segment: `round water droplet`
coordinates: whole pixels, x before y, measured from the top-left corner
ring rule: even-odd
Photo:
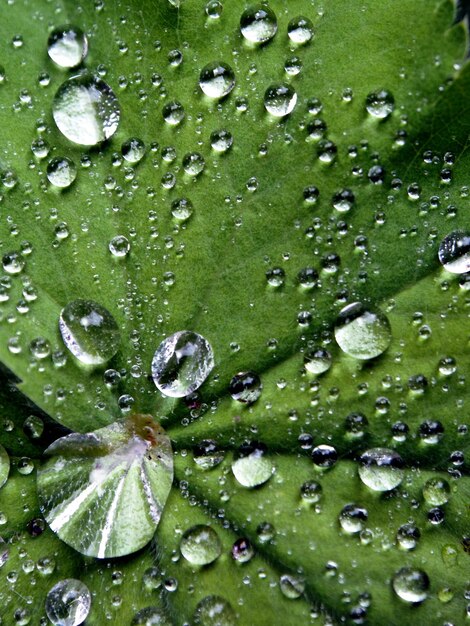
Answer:
[[[381,90],[379,91],[370,93],[366,99],[366,108],[369,114],[374,117],[380,119],[385,119],[394,111],[394,99],[391,93],[385,90]]]
[[[404,475],[403,465],[404,466],[402,457],[396,451],[386,448],[373,448],[364,452],[359,459],[359,467],[358,471],[362,482],[374,491],[388,491],[395,488],[402,482]]]
[[[334,194],[332,201],[333,206],[337,211],[342,212],[348,212],[353,207],[355,200],[355,196],[353,192],[349,189],[344,189]]]
[[[65,345],[76,358],[81,362],[88,365],[102,365],[111,359],[119,349],[120,341],[120,333],[116,322],[110,312],[102,306],[94,301],[78,299],[71,302],[62,309],[59,320],[59,328]]]
[[[128,163],[135,164],[139,162],[144,157],[145,153],[145,144],[141,139],[133,137],[127,140],[122,144],[121,148],[121,152],[123,157]]]
[[[273,38],[277,31],[277,21],[276,16],[271,9],[264,5],[256,5],[245,10],[242,14],[240,20],[240,31],[247,41],[257,44],[265,43]]]
[[[59,66],[63,68],[72,68],[76,67],[83,61],[87,54],[88,48],[88,41],[86,36],[81,29],[71,25],[64,25],[56,28],[50,33],[47,44],[47,51],[50,58]]]
[[[262,389],[262,384],[259,376],[255,372],[249,371],[247,372],[242,372],[235,375],[231,380],[229,386],[229,392],[233,399],[243,403],[252,404],[260,397]]]
[[[214,366],[214,357],[211,345],[203,336],[191,331],[180,331],[168,337],[161,343],[154,355],[152,362],[152,374],[155,385],[164,395],[172,397],[183,397],[192,393],[201,386],[208,376]]]
[[[392,338],[390,323],[387,317],[381,311],[371,311],[367,309],[360,302],[355,302],[344,307],[339,314],[334,331],[336,340],[339,346],[345,353],[358,359],[372,359],[383,353],[388,347]]]
[[[118,235],[111,240],[109,244],[109,249],[112,255],[117,258],[121,258],[127,256],[130,250],[130,243],[128,239],[124,236]]]
[[[322,496],[322,488],[321,484],[315,481],[308,481],[302,484],[300,491],[301,496],[304,501],[309,504],[313,504],[319,502]]]
[[[263,484],[269,480],[274,472],[274,466],[271,460],[266,457],[267,449],[265,445],[259,442],[247,442],[240,447],[238,458],[233,461],[231,468],[236,480],[245,487],[253,488]]]
[[[194,461],[202,470],[208,470],[219,465],[224,460],[225,452],[220,448],[214,440],[202,440],[199,444],[194,447],[193,452]]]
[[[333,466],[337,462],[338,456],[336,449],[332,446],[325,444],[320,445],[316,446],[312,449],[312,458],[313,462],[316,466],[320,468],[327,469]]]
[[[305,17],[299,16],[291,20],[288,25],[288,35],[290,40],[294,43],[298,45],[302,45],[308,43],[312,38],[314,34],[313,25],[310,19]]]
[[[440,245],[438,254],[440,262],[447,271],[457,274],[462,274],[470,271],[470,232],[454,231],[445,237]]]
[[[305,590],[305,581],[301,578],[294,576],[290,574],[281,575],[279,583],[280,589],[284,596],[290,599],[296,599],[302,596]]]
[[[45,607],[48,618],[55,626],[77,626],[83,623],[87,617],[91,607],[91,595],[89,590],[86,585],[79,580],[75,579],[65,579],[60,581],[50,589],[46,597]]]
[[[284,284],[285,276],[285,272],[282,268],[276,267],[266,271],[266,279],[268,283],[271,287],[280,287]]]
[[[4,447],[0,443],[0,488],[5,484],[8,478],[9,473],[10,469],[10,459],[8,454]]]
[[[175,126],[180,124],[184,120],[185,116],[185,111],[183,105],[177,101],[173,101],[166,104],[163,108],[162,113],[164,121],[171,126]]]
[[[214,151],[222,153],[228,151],[231,147],[233,143],[233,136],[229,131],[223,130],[217,130],[212,132],[210,138],[211,147],[212,147]]]
[[[397,534],[397,541],[400,548],[404,550],[411,550],[415,549],[420,538],[421,534],[419,528],[413,523],[406,523],[399,528]]]
[[[329,370],[332,363],[332,357],[329,351],[321,347],[313,347],[306,352],[304,356],[304,366],[307,372],[314,375],[319,375]]]
[[[235,561],[239,563],[244,563],[248,562],[253,558],[254,554],[254,549],[249,539],[245,538],[238,538],[234,543],[231,550],[232,556]]]
[[[79,145],[94,146],[110,138],[117,130],[120,117],[120,108],[117,98],[111,88],[101,79],[87,72],[68,79],[59,88],[54,98],[53,105],[53,115],[56,125],[66,138]]]
[[[353,534],[362,531],[368,518],[368,513],[366,509],[355,504],[346,504],[343,508],[339,516],[339,520],[341,527],[345,532]]]
[[[450,485],[446,480],[439,478],[432,478],[427,481],[423,487],[423,496],[427,503],[435,506],[439,506],[445,504],[449,501],[450,493]]]
[[[167,617],[161,608],[157,607],[145,607],[137,612],[132,619],[130,626],[172,626],[173,622]]]
[[[235,75],[231,67],[227,64],[223,62],[214,62],[207,65],[201,70],[199,80],[199,85],[204,94],[209,97],[215,99],[220,99],[226,96],[231,92],[235,85]]]
[[[5,272],[12,275],[21,273],[25,266],[25,261],[23,255],[19,252],[13,251],[3,255],[2,260],[2,265]]]
[[[205,161],[202,155],[196,152],[192,152],[185,155],[182,162],[184,171],[189,175],[193,176],[197,176],[202,173],[205,167]]]
[[[184,558],[191,563],[197,565],[206,565],[213,562],[220,556],[222,549],[222,545],[216,532],[211,526],[203,525],[198,525],[189,529],[183,534],[180,544],[180,551]]]
[[[410,567],[403,567],[393,576],[392,585],[395,592],[402,600],[412,603],[423,602],[427,597],[430,584],[428,575],[422,570],[417,569]]]
[[[38,416],[34,415],[29,415],[26,419],[23,424],[23,430],[26,435],[32,440],[39,439],[42,435],[44,431],[44,423],[42,419]],[[1,479],[0,482],[1,485]]]
[[[55,157],[48,164],[46,172],[47,177],[50,183],[56,187],[61,188],[67,188],[75,181],[77,174],[77,169],[75,163],[70,159],[66,157]]]
[[[264,105],[269,114],[275,117],[284,117],[292,112],[297,102],[297,95],[294,89],[290,85],[284,84],[276,84],[270,86],[266,91],[264,97]]]
[[[181,221],[185,221],[190,218],[193,212],[193,205],[191,201],[187,198],[181,198],[173,201],[171,207],[171,212],[174,218]]]

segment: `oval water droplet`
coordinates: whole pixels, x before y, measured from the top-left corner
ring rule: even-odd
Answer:
[[[282,117],[286,116],[292,112],[297,102],[297,94],[291,85],[283,84],[276,84],[270,86],[266,91],[264,97],[264,105],[269,114],[275,117]]]
[[[255,372],[250,371],[246,372],[241,372],[235,375],[231,380],[229,386],[229,392],[233,399],[243,403],[252,404],[260,397],[262,390],[262,384],[259,376]]]
[[[232,547],[231,553],[234,560],[238,563],[245,563],[250,561],[253,557],[255,552],[253,547],[249,539],[245,538],[238,538],[234,543]]]
[[[56,28],[50,33],[47,44],[47,51],[49,56],[59,67],[66,68],[76,68],[85,58],[88,51],[88,41],[84,32],[78,27],[71,25],[65,25]]]
[[[65,137],[76,144],[88,146],[94,146],[110,138],[117,130],[120,117],[120,108],[117,98],[109,85],[99,78],[90,73],[86,72],[66,80],[59,88],[54,98],[53,105],[53,115],[56,125]]]
[[[394,99],[392,94],[385,90],[378,90],[380,91],[373,92],[368,95],[366,99],[366,109],[370,115],[378,119],[384,119],[391,115],[394,109]]]
[[[336,340],[340,348],[347,354],[355,358],[365,360],[377,357],[387,349],[392,339],[391,328],[388,318],[382,312],[368,310],[359,301],[345,306],[339,314],[334,331]]]
[[[55,626],[78,626],[84,622],[88,615],[91,607],[91,595],[89,590],[85,584],[79,580],[75,579],[65,579],[60,581],[51,588],[46,597],[45,607],[48,618]]]
[[[396,451],[386,448],[373,448],[364,452],[359,459],[359,475],[362,482],[374,491],[389,491],[395,488],[402,482],[404,475],[403,465],[404,466],[402,457]]]
[[[47,177],[50,183],[56,187],[61,188],[67,188],[75,181],[77,174],[77,169],[75,163],[70,159],[66,157],[57,157],[52,159],[48,164],[46,172]]]
[[[140,610],[135,614],[130,623],[130,626],[172,626],[173,622],[166,615],[162,608],[150,606],[152,607],[146,607]]]
[[[396,594],[404,601],[412,603],[423,602],[427,597],[430,584],[428,575],[422,570],[410,567],[404,567],[394,574],[392,581],[392,586]]]
[[[173,201],[171,207],[171,212],[174,218],[181,221],[185,221],[189,219],[193,212],[193,205],[191,201],[187,198],[180,198]]]
[[[454,231],[445,237],[440,245],[438,254],[440,262],[447,271],[457,274],[462,274],[470,271],[470,233],[459,231]]]
[[[199,85],[204,94],[209,97],[215,99],[220,99],[226,96],[231,92],[235,85],[235,75],[233,70],[227,63],[221,62],[214,62],[207,65],[201,70],[199,80]]]
[[[211,345],[204,337],[192,331],[178,331],[165,339],[155,352],[152,362],[152,375],[155,385],[164,395],[172,397],[183,397],[192,393],[201,386],[208,376],[214,366],[214,357]]]
[[[244,38],[251,43],[258,44],[264,43],[273,38],[277,31],[277,18],[273,11],[265,5],[256,5],[245,10],[242,14],[240,20],[240,30]]]
[[[2,264],[4,271],[8,274],[18,274],[24,269],[25,265],[25,260],[22,254],[16,251],[12,251],[7,253],[3,255],[2,260]]]
[[[168,103],[163,107],[162,113],[164,121],[171,126],[175,126],[181,124],[185,117],[185,111],[183,106],[180,102],[175,100]]]
[[[197,525],[185,531],[181,539],[180,546],[181,553],[186,560],[195,565],[206,565],[213,562],[220,556],[222,549],[222,544],[216,532],[211,526],[203,525]]]
[[[5,484],[8,478],[9,473],[10,469],[10,459],[8,454],[4,447],[0,443],[0,488]]]
[[[116,322],[110,312],[102,306],[94,301],[78,299],[71,302],[62,309],[59,320],[59,329],[65,345],[76,358],[81,362],[88,365],[103,365],[117,353],[120,343],[120,333]]]
[[[267,449],[265,445],[259,442],[245,442],[239,449],[238,457],[233,462],[231,468],[236,480],[245,487],[252,488],[263,484],[269,480],[273,474],[275,469],[271,460],[266,455]]]
[[[404,550],[411,550],[415,549],[420,538],[421,534],[419,528],[413,523],[406,523],[399,528],[397,532],[397,541],[400,548]]]
[[[212,147],[214,151],[221,153],[228,151],[231,147],[233,143],[233,135],[228,131],[223,129],[221,130],[217,130],[212,132],[210,138],[211,147]]]

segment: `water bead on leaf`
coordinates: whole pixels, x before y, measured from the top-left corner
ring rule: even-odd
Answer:
[[[152,375],[155,385],[164,395],[172,397],[185,397],[198,389],[206,379],[214,366],[214,357],[211,345],[204,337],[192,331],[185,330],[174,333],[165,339],[155,352],[152,362]]]
[[[463,274],[470,271],[470,232],[454,231],[444,238],[440,245],[438,254],[439,260],[444,268],[449,272],[457,274]]]
[[[223,62],[214,62],[207,65],[201,70],[199,80],[199,85],[204,94],[210,98],[216,99],[220,99],[226,96],[231,92],[235,85],[235,75],[231,67],[227,64]]]
[[[227,152],[231,147],[233,143],[233,135],[228,131],[223,129],[221,130],[217,130],[212,132],[210,137],[210,141],[212,149],[217,152],[222,153]]]
[[[52,159],[48,164],[46,172],[47,177],[50,183],[56,187],[61,188],[67,188],[75,181],[77,174],[77,169],[75,163],[70,159],[66,157],[57,157]]]
[[[132,619],[129,626],[173,626],[173,622],[166,615],[162,608],[150,606],[139,610]]]
[[[358,359],[365,360],[377,357],[387,349],[392,339],[390,323],[388,319],[382,312],[368,310],[359,301],[345,306],[339,314],[334,330],[336,340],[340,348],[346,353]]]
[[[130,250],[130,242],[126,237],[122,235],[118,235],[111,239],[109,243],[109,250],[114,257],[118,258],[122,258],[127,256]]]
[[[394,99],[392,94],[384,89],[379,91],[370,93],[366,99],[366,109],[371,116],[380,119],[385,119],[390,116],[394,109]]]
[[[222,546],[219,538],[216,532],[211,526],[202,525],[198,525],[186,530],[181,539],[180,546],[181,553],[186,560],[195,565],[206,565],[216,560],[220,555],[222,550]]]
[[[245,487],[252,488],[262,485],[270,479],[275,470],[273,463],[266,455],[267,450],[264,444],[257,442],[247,442],[240,447],[237,458],[233,461],[231,469],[237,481]]]
[[[364,525],[368,518],[368,513],[366,509],[355,504],[346,504],[343,508],[339,516],[339,522],[341,527],[345,532],[353,534],[359,532],[364,529]]]
[[[205,167],[205,161],[203,157],[200,153],[195,152],[191,152],[186,154],[183,158],[182,162],[183,168],[186,174],[193,176],[197,176],[201,174]]]
[[[399,528],[397,532],[397,540],[399,547],[403,550],[411,550],[415,549],[420,538],[421,534],[419,528],[413,523],[406,523]]]
[[[95,146],[110,138],[117,130],[120,117],[120,108],[117,98],[109,85],[99,78],[88,72],[84,72],[65,81],[59,88],[54,98],[52,108],[53,115],[56,125],[65,137],[76,144],[87,146]]]
[[[233,399],[243,403],[252,404],[260,397],[262,389],[262,384],[259,376],[255,372],[250,371],[246,372],[241,372],[235,375],[231,380],[229,386],[229,392]]]
[[[80,28],[70,25],[64,25],[56,28],[50,33],[47,44],[47,51],[49,56],[59,67],[66,68],[73,68],[78,66],[85,59],[88,49],[88,41],[86,36]]]
[[[446,480],[439,478],[432,478],[427,481],[423,487],[423,496],[427,503],[436,506],[440,506],[445,504],[449,501],[450,493],[450,485]]]
[[[20,252],[16,251],[12,251],[7,253],[3,255],[2,260],[2,265],[5,272],[12,275],[21,273],[25,266],[25,260],[23,256]]]
[[[313,347],[306,352],[304,356],[304,366],[307,372],[314,375],[319,375],[329,370],[332,363],[332,357],[329,351],[321,347]]]
[[[403,567],[393,575],[392,586],[396,594],[404,601],[412,603],[423,602],[427,597],[430,584],[429,577],[424,571],[410,567]]]
[[[294,18],[289,22],[287,31],[289,39],[295,44],[300,45],[308,43],[313,37],[314,33],[313,29],[313,25],[310,19],[306,17],[299,16],[299,17]]]
[[[175,126],[180,124],[184,120],[185,116],[185,111],[183,106],[180,102],[175,100],[168,103],[163,107],[162,112],[163,118],[165,122],[171,126]]]
[[[56,626],[78,626],[85,621],[89,613],[91,606],[91,595],[89,590],[85,584],[79,580],[75,579],[64,579],[55,584],[46,596],[45,609],[49,620]]]
[[[275,84],[267,88],[264,97],[264,105],[268,113],[275,117],[284,117],[290,114],[294,109],[297,102],[297,94],[291,85],[284,84]]]
[[[0,488],[5,484],[8,478],[9,473],[10,469],[10,459],[8,454],[4,447],[0,443]]]
[[[273,11],[265,5],[256,5],[245,10],[242,14],[240,20],[240,30],[244,38],[251,43],[258,44],[265,43],[273,38],[277,31],[277,18]]]
[[[338,457],[338,453],[334,447],[327,444],[321,444],[313,448],[312,453],[312,458],[313,462],[318,468],[327,469],[333,467],[337,461]]]
[[[224,460],[225,454],[224,450],[222,450],[214,440],[203,440],[193,448],[193,457],[195,462],[198,467],[204,470],[208,470],[213,468],[220,464]]]
[[[396,452],[387,448],[373,448],[364,452],[359,459],[359,475],[363,483],[375,491],[388,491],[395,488],[402,482],[404,475],[403,465],[404,466],[402,457]]]
[[[249,539],[245,538],[238,538],[234,543],[232,547],[231,553],[234,560],[238,563],[244,563],[248,562],[253,558],[254,554],[254,549]]]
[[[173,201],[171,207],[171,212],[174,218],[181,221],[185,221],[189,219],[193,212],[193,205],[191,201],[187,198],[181,198]]]
[[[117,353],[120,343],[120,333],[116,322],[110,312],[101,305],[93,301],[79,299],[71,302],[62,309],[59,320],[59,328],[65,345],[76,358],[81,362],[88,365],[103,365]]]
[[[226,599],[216,595],[211,595],[203,598],[198,604],[195,611],[192,623],[196,626],[237,626],[238,622],[236,614],[231,605]]]
[[[127,162],[132,164],[136,164],[141,161],[145,154],[145,144],[141,139],[133,137],[134,138],[130,138],[123,143],[121,147],[121,152],[123,157]]]
[[[279,586],[282,593],[286,598],[291,599],[296,599],[301,597],[305,590],[305,582],[302,578],[288,574],[282,574],[279,581]]]

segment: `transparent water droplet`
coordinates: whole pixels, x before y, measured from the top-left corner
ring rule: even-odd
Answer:
[[[356,302],[343,307],[339,315],[334,330],[336,340],[340,348],[347,354],[355,358],[363,360],[375,358],[384,352],[388,347],[392,338],[390,323],[387,317],[380,311],[367,310],[363,304]]]
[[[302,596],[305,590],[305,581],[301,578],[297,576],[290,574],[283,574],[280,578],[279,583],[280,589],[283,595],[287,598],[292,599],[296,599]]]
[[[0,443],[0,488],[5,484],[8,478],[9,473],[10,469],[10,459],[8,454],[4,447]]]
[[[109,250],[114,257],[118,258],[122,258],[128,255],[130,251],[130,242],[126,237],[122,235],[118,235],[111,239],[109,243]]]
[[[76,358],[81,362],[88,365],[102,365],[111,359],[119,349],[120,341],[120,333],[116,322],[110,312],[101,305],[93,301],[79,299],[71,302],[62,309],[59,320],[59,329],[65,345]]]
[[[412,603],[423,602],[427,597],[430,584],[428,575],[422,570],[410,567],[403,567],[393,575],[392,586],[396,594],[404,601]]]
[[[175,126],[181,124],[185,117],[185,111],[183,106],[180,102],[175,100],[168,103],[163,107],[162,113],[164,121],[171,126]]]
[[[438,443],[442,439],[444,432],[444,428],[442,424],[439,420],[424,420],[420,425],[418,429],[418,436],[424,443],[434,445]]]
[[[446,480],[439,478],[432,478],[427,481],[423,487],[423,496],[427,503],[436,506],[440,506],[445,504],[449,501],[450,495],[450,485]]]
[[[353,192],[349,189],[344,189],[334,194],[332,201],[333,207],[338,211],[343,213],[350,211],[353,206],[355,202],[355,196]]]
[[[52,112],[56,125],[65,137],[76,144],[88,146],[94,146],[110,138],[117,130],[120,117],[120,108],[117,98],[109,85],[99,78],[90,73],[86,72],[66,80],[59,88],[53,100]]]
[[[257,5],[247,8],[242,14],[240,20],[240,30],[244,38],[248,41],[255,44],[260,44],[265,43],[274,37],[277,31],[277,19],[275,14],[271,9],[264,5]]]
[[[451,273],[462,274],[470,271],[470,233],[459,231],[454,231],[445,237],[441,243],[438,252],[439,260],[445,269]]]
[[[121,148],[121,152],[123,157],[127,162],[132,164],[136,164],[141,161],[145,154],[145,144],[141,139],[134,137],[127,139],[122,145]]]
[[[332,357],[330,352],[321,347],[313,347],[306,352],[304,356],[304,366],[307,372],[314,375],[319,375],[324,373],[329,370],[332,364]]]
[[[259,442],[247,442],[239,448],[238,457],[233,462],[231,468],[236,480],[245,487],[252,488],[263,484],[269,480],[273,474],[275,470],[273,463],[266,455],[267,449],[265,445]]]
[[[262,384],[259,376],[254,372],[249,371],[245,372],[241,372],[235,375],[231,380],[229,384],[229,392],[233,399],[243,403],[252,404],[260,397],[262,390]]]
[[[211,345],[204,337],[192,331],[185,330],[174,333],[165,339],[155,352],[152,362],[152,374],[155,385],[164,395],[172,397],[184,397],[196,391],[206,379],[214,366],[214,357]]]
[[[208,17],[215,20],[220,18],[222,14],[223,8],[223,3],[218,0],[209,0],[205,7],[205,11]]]
[[[75,579],[65,579],[60,581],[51,588],[46,597],[45,607],[47,616],[52,623],[57,626],[77,626],[83,623],[88,616],[91,606],[91,595],[87,586],[79,580]]]
[[[404,550],[411,550],[415,549],[420,538],[421,534],[419,528],[413,523],[406,523],[399,528],[397,532],[397,541],[400,548]]]
[[[233,135],[228,131],[223,129],[221,130],[217,130],[212,132],[210,138],[211,148],[217,152],[222,153],[226,152],[230,149],[233,144]]]
[[[185,173],[192,176],[196,176],[200,175],[203,171],[205,167],[205,161],[202,155],[196,152],[192,152],[185,155],[182,162]]]
[[[38,416],[34,415],[29,415],[25,420],[23,424],[23,430],[26,435],[32,440],[39,439],[42,435],[44,431],[44,423],[42,419]],[[1,485],[1,479],[0,482]]]
[[[12,275],[21,273],[25,266],[25,261],[23,255],[19,252],[13,251],[7,253],[3,255],[2,260],[2,265],[5,272]]]
[[[356,504],[346,504],[343,508],[339,516],[339,522],[341,527],[345,532],[353,534],[357,533],[363,530],[368,517],[368,513],[366,509]]]
[[[245,563],[250,561],[253,557],[255,552],[253,547],[249,539],[245,538],[238,538],[234,543],[232,547],[231,553],[234,560],[239,563]]]
[[[222,545],[217,533],[211,526],[203,525],[197,525],[185,531],[181,539],[180,546],[181,553],[186,560],[195,565],[206,565],[213,562],[220,556],[222,549]]]
[[[380,91],[373,92],[368,95],[366,99],[366,109],[370,115],[378,119],[385,119],[390,116],[394,109],[394,99],[392,94],[385,90],[378,90]]]
[[[284,84],[274,84],[267,89],[264,95],[264,105],[266,109],[272,116],[280,118],[286,116],[292,112],[297,102],[297,94],[291,85]]]
[[[285,272],[282,268],[276,267],[270,269],[266,271],[266,279],[268,284],[272,287],[276,288],[280,287],[284,284],[285,278]]]
[[[374,491],[388,491],[395,488],[402,482],[404,475],[403,465],[404,466],[402,457],[396,452],[387,448],[373,448],[364,452],[359,459],[359,475],[362,482]]]
[[[214,62],[207,65],[201,70],[199,80],[199,85],[204,94],[210,98],[216,99],[220,99],[226,96],[231,92],[235,85],[235,75],[233,70],[227,63],[221,62]]]
[[[312,40],[314,34],[313,25],[310,19],[302,16],[299,16],[294,18],[289,22],[287,31],[289,39],[295,44],[299,45],[303,45]]]
[[[193,457],[195,462],[198,467],[204,470],[208,470],[213,468],[220,464],[224,459],[225,453],[214,440],[203,440],[193,448]]]
[[[71,25],[65,25],[56,28],[50,33],[47,44],[47,51],[49,56],[59,67],[66,68],[76,68],[85,58],[88,51],[88,41],[84,32],[78,27]]]
[[[41,337],[39,337],[32,340],[30,344],[30,351],[32,355],[36,358],[41,360],[48,357],[51,353],[51,346],[50,342],[46,339]]]
[[[211,595],[203,598],[198,604],[195,611],[193,619],[195,626],[236,626],[238,622],[236,615],[231,605],[227,600],[220,596],[215,595]]]
[[[77,174],[77,169],[75,163],[70,159],[66,157],[57,157],[52,159],[48,164],[46,172],[47,177],[50,183],[56,187],[61,188],[67,188],[75,181]]]
[[[150,606],[142,609],[137,612],[132,619],[130,626],[172,626],[173,622],[167,617],[161,608],[155,606],[155,607]]]
[[[314,504],[319,502],[322,496],[322,488],[321,484],[315,481],[307,481],[301,485],[300,493],[302,500],[309,504]]]
[[[338,457],[338,454],[336,450],[333,446],[326,444],[321,444],[314,447],[311,454],[313,463],[319,468],[326,469],[333,467],[337,461]]]
[[[173,201],[171,207],[171,212],[174,218],[181,221],[185,221],[189,219],[193,212],[193,205],[191,201],[187,198],[180,198]]]

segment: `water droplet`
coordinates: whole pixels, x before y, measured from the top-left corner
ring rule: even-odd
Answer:
[[[204,470],[208,470],[220,464],[224,460],[225,452],[221,449],[219,447],[215,441],[211,440],[203,440],[193,448],[193,454],[194,460],[198,467]]]
[[[247,41],[257,44],[265,43],[274,37],[277,31],[277,21],[276,16],[270,8],[262,5],[256,5],[245,10],[242,14],[240,20],[240,31]]]
[[[449,484],[446,480],[439,478],[432,478],[427,481],[423,487],[423,496],[427,503],[437,506],[445,504],[449,501],[450,493],[450,488]]]
[[[457,274],[462,274],[470,271],[470,233],[459,231],[454,231],[445,237],[440,245],[438,254],[440,262],[447,271]]]
[[[339,314],[334,331],[336,340],[340,348],[347,354],[358,359],[372,359],[383,353],[388,347],[392,338],[390,323],[387,317],[380,311],[371,311],[367,309],[360,302],[355,302],[344,307]]]
[[[109,244],[109,249],[111,253],[114,257],[121,258],[127,256],[130,250],[130,242],[125,236],[119,235],[112,238]]]
[[[260,397],[262,389],[262,384],[259,376],[255,372],[249,371],[247,372],[241,372],[235,375],[231,380],[229,386],[229,392],[233,399],[243,403],[252,404]]]
[[[117,130],[120,117],[120,109],[118,101],[112,89],[101,79],[85,71],[85,73],[67,79],[59,88],[54,98],[53,105],[53,115],[56,125],[65,137],[76,144],[88,146],[94,146],[110,138]]]
[[[181,221],[185,221],[189,219],[193,212],[193,205],[191,201],[187,198],[181,198],[173,201],[171,207],[171,212],[174,218]]]
[[[267,448],[263,443],[254,442],[245,442],[239,449],[238,458],[233,461],[231,468],[236,480],[245,487],[253,488],[263,484],[269,480],[274,472],[274,466],[271,460],[266,457]]]
[[[341,527],[345,532],[353,534],[362,531],[368,518],[368,513],[366,509],[355,504],[346,504],[343,508],[339,516],[339,520]]]
[[[185,116],[185,111],[183,106],[180,102],[176,101],[171,101],[164,106],[162,112],[163,118],[166,123],[172,126],[178,125],[184,120]]]
[[[244,563],[248,562],[253,558],[254,554],[254,549],[249,539],[245,538],[238,538],[234,543],[232,547],[231,553],[234,560],[238,563]]]
[[[369,114],[374,117],[380,119],[385,119],[394,111],[394,99],[391,93],[385,90],[381,90],[379,91],[370,93],[366,99],[366,108]]]
[[[0,443],[0,488],[5,484],[8,478],[9,473],[10,469],[10,459],[8,454],[4,447]]]
[[[264,97],[264,105],[269,114],[275,117],[284,117],[292,112],[297,102],[297,95],[294,89],[290,85],[284,84],[276,84],[270,86],[266,91]]]
[[[76,68],[85,59],[88,49],[88,41],[86,36],[81,29],[71,25],[64,25],[56,28],[50,33],[47,44],[47,51],[50,58],[59,66],[63,68]]]
[[[387,448],[373,448],[364,452],[359,459],[359,475],[362,482],[374,491],[388,491],[395,488],[402,482],[404,475],[403,465],[404,465],[402,457],[396,452]]]
[[[34,415],[29,415],[26,419],[23,424],[23,430],[26,435],[32,440],[39,439],[42,435],[44,431],[44,423],[42,419],[38,416]],[[1,478],[0,483],[1,485]]]
[[[316,466],[320,468],[327,469],[333,466],[337,462],[338,456],[336,449],[332,446],[325,444],[321,444],[314,447],[312,451],[312,458],[313,462]]]
[[[424,571],[410,567],[404,567],[394,574],[392,581],[392,585],[395,592],[402,600],[412,603],[421,602],[427,598],[430,582],[428,576]]]
[[[217,130],[212,132],[210,138],[211,147],[217,152],[222,153],[228,151],[231,147],[233,143],[233,136],[229,131],[223,130]]]
[[[355,196],[353,192],[349,189],[344,189],[334,194],[332,201],[333,206],[337,211],[342,212],[347,212],[353,207],[355,200]]]
[[[280,578],[279,585],[281,591],[286,598],[292,599],[296,599],[302,596],[305,590],[305,581],[297,576],[294,576],[290,574],[283,574]]]
[[[302,45],[308,43],[312,38],[314,34],[313,25],[310,19],[305,17],[299,16],[291,20],[288,25],[288,35],[290,40],[294,43],[298,45]]]
[[[195,565],[206,565],[216,560],[220,555],[222,550],[222,546],[219,538],[216,532],[211,526],[203,525],[197,525],[185,531],[181,539],[180,546],[181,553],[186,560]]]
[[[437,420],[424,420],[420,425],[418,431],[418,435],[424,443],[434,445],[438,443],[442,438],[444,432],[444,428],[441,422]]]
[[[284,283],[285,277],[285,273],[283,269],[278,267],[276,267],[266,271],[266,278],[269,285],[276,288],[281,287]]]
[[[218,0],[208,0],[210,1],[206,4],[205,11],[208,17],[212,19],[218,19],[221,17],[223,9],[223,4]]]
[[[319,375],[329,370],[332,363],[332,357],[329,351],[321,347],[313,347],[306,352],[304,356],[304,365],[307,372],[315,375]]]
[[[235,75],[231,67],[227,64],[223,62],[214,62],[207,65],[201,70],[199,80],[199,85],[204,94],[210,98],[216,99],[220,99],[226,96],[231,92],[235,85]]]
[[[397,532],[397,541],[401,549],[406,550],[411,550],[415,549],[420,538],[421,534],[419,528],[413,523],[406,523],[399,528]]]
[[[137,612],[132,619],[130,626],[172,626],[173,622],[167,617],[161,608],[157,607],[145,607]]]
[[[19,252],[13,251],[3,255],[2,260],[2,265],[5,272],[12,275],[21,273],[25,266],[25,261],[22,254]]]
[[[203,336],[191,331],[179,331],[168,337],[161,343],[154,355],[152,362],[152,374],[155,385],[164,395],[172,397],[183,397],[192,393],[201,386],[208,376],[214,366],[214,357],[211,345]]]
[[[319,502],[322,496],[322,488],[321,484],[315,481],[306,481],[301,487],[300,491],[302,499],[309,504],[313,504]]]
[[[67,188],[75,181],[77,174],[77,169],[75,163],[70,159],[66,157],[57,157],[52,159],[48,164],[46,174],[50,183],[56,187],[61,188]]]
[[[195,626],[236,626],[238,621],[235,613],[232,607],[228,601],[221,597],[216,595],[210,595],[202,599],[197,606],[194,615],[194,622]]]
[[[184,171],[189,175],[193,176],[197,176],[201,174],[205,167],[205,161],[202,155],[196,152],[192,152],[185,155],[182,162]]]
[[[136,164],[141,161],[145,154],[145,144],[141,139],[133,137],[134,138],[130,138],[123,143],[121,147],[121,152],[123,157],[127,162],[132,164]]]
[[[46,338],[39,337],[32,340],[30,344],[30,351],[34,357],[41,360],[48,357],[51,353],[51,347],[50,343]]]
[[[103,365],[117,353],[120,343],[120,333],[116,322],[110,312],[102,306],[94,301],[78,299],[71,302],[62,309],[59,320],[59,328],[65,345],[76,358],[81,362],[88,365]]]
[[[50,589],[47,595],[45,605],[46,612],[49,619],[55,626],[77,626],[83,623],[87,617],[91,607],[91,595],[89,590],[86,585],[79,580],[75,579],[65,579],[60,581]]]

